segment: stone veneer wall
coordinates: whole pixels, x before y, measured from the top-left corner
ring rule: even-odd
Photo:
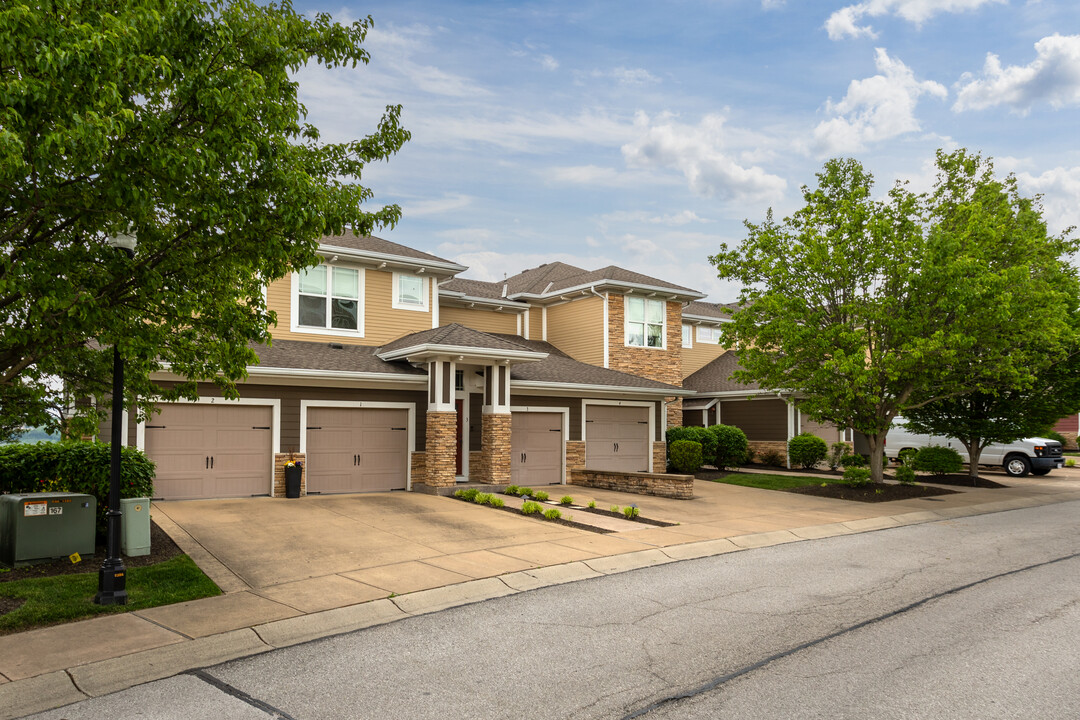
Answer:
[[[482,451],[469,451],[469,481],[475,483],[481,482],[484,475],[482,466],[483,458]]]
[[[782,461],[786,463],[787,453],[787,441],[762,441],[752,440],[747,443],[755,454],[755,461],[760,461],[762,454],[771,450],[776,451],[781,456]]]
[[[1068,449],[1075,450],[1078,446],[1078,433],[1074,432],[1058,432],[1065,438],[1066,442],[1062,449]]]
[[[418,484],[426,484],[426,452],[422,451],[414,451],[411,456],[410,461],[411,484],[414,486]]]
[[[284,463],[291,459],[298,461],[305,461],[306,457],[304,453],[276,453],[274,457],[274,470],[273,497],[278,498],[286,498],[286,493],[284,471]],[[306,463],[301,475],[301,484],[300,493],[301,497],[306,496],[306,484],[307,474]]]
[[[682,307],[681,303],[673,301],[666,302],[666,350],[625,346],[625,300],[622,294],[610,294],[608,300],[609,368],[682,387],[681,343]]]
[[[656,473],[643,473],[585,470],[574,471],[571,475],[571,484],[593,488],[679,499],[692,499],[694,478],[690,475],[683,475]]]
[[[425,483],[431,487],[441,487],[452,486],[456,483],[457,413],[428,411],[426,433],[426,474]]]
[[[511,414],[503,414],[485,413],[482,417],[482,440],[481,444],[483,456],[482,464],[483,474],[479,482],[487,484],[494,484],[505,485],[510,483],[511,471]]]
[[[572,476],[573,472],[584,469],[585,463],[585,449],[586,445],[584,441],[567,441],[565,444],[566,472],[567,476],[565,480],[568,484],[572,482]]]
[[[653,443],[652,451],[653,453],[653,462],[652,467],[654,473],[665,473],[667,469],[667,444],[663,441],[657,441]]]
[[[670,402],[667,408],[667,427],[683,426],[683,398],[678,398]]]

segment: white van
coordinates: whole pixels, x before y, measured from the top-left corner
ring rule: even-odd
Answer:
[[[980,465],[1001,465],[1009,476],[1020,477],[1028,474],[1045,475],[1053,469],[1065,467],[1061,443],[1045,438],[1025,438],[1006,444],[990,444],[980,454]],[[897,417],[886,438],[884,454],[896,463],[902,450],[920,448],[934,445],[954,448],[966,464],[970,458],[963,444],[954,438],[911,433],[903,418]]]

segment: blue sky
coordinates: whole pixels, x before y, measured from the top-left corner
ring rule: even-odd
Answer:
[[[665,2],[466,2],[409,0],[385,3],[297,0],[299,12],[327,11],[342,22],[371,14],[376,23],[365,44],[373,59],[367,67],[328,70],[310,66],[299,73],[301,98],[325,139],[347,139],[370,133],[385,105],[400,103],[412,139],[391,162],[370,167],[361,182],[376,192],[376,202],[402,205],[403,221],[381,236],[467,264],[465,277],[493,280],[554,259],[593,269],[611,263],[700,289],[716,302],[734,301],[738,288],[717,277],[707,258],[725,242],[735,244],[744,236],[743,219],[760,222],[770,206],[781,217],[801,205],[800,186],[812,183],[827,157],[855,156],[874,173],[881,194],[898,178],[929,189],[935,149],[965,147],[993,157],[998,171],[1016,173],[1026,194],[1042,193],[1051,231],[1080,224],[1080,9],[1075,0],[868,0],[862,3],[785,0],[729,0]]]

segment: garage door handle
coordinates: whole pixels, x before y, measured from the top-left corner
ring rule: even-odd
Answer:
[[[637,421],[637,424],[648,424],[648,421]]]
[[[404,427],[392,427],[389,429],[396,431],[404,431],[408,428]]]
[[[210,469],[213,469],[214,465],[214,456],[211,456],[210,459]]]
[[[206,456],[205,461],[206,469],[209,469],[209,456]]]
[[[323,428],[320,426],[309,426],[305,429],[310,430],[319,430]]]
[[[619,445],[616,441],[616,443],[614,443],[614,451],[617,452],[619,451]]]
[[[164,429],[167,427],[163,425],[146,425],[145,428],[148,429]]]
[[[270,426],[252,426],[252,429],[267,430],[271,430]]]
[[[555,429],[551,429],[548,431],[553,432],[561,432],[561,428],[557,428]]]

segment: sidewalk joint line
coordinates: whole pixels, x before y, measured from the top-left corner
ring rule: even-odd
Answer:
[[[718,688],[732,680],[739,678],[774,662],[823,643],[869,626],[874,625],[904,614],[939,599],[960,593],[971,588],[996,580],[1070,560],[1080,558],[1080,552],[1007,571],[979,579],[923,598],[884,614],[864,620],[855,624],[771,655],[759,661],[719,677],[690,690],[662,698],[632,713],[623,716],[620,720],[633,720],[643,716],[669,703],[692,698]]]
[[[265,712],[272,717],[282,720],[296,720],[291,715],[232,686],[211,675],[204,670],[198,669],[186,673],[199,679],[227,694]]]

